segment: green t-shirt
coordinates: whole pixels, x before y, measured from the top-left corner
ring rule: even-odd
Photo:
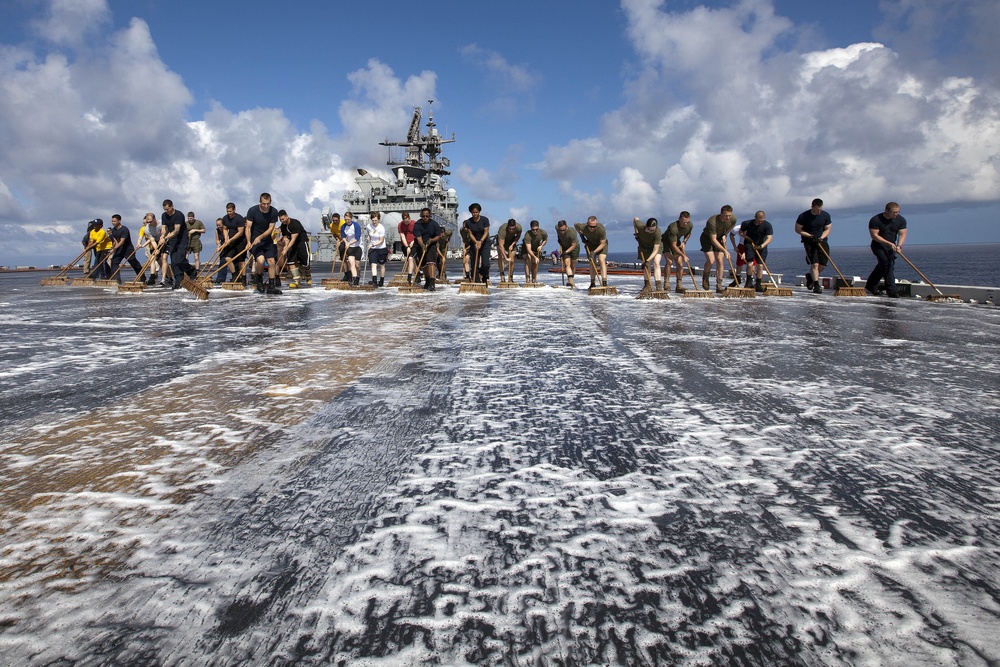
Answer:
[[[544,243],[548,241],[547,231],[540,229],[534,231],[530,230],[524,235],[524,243],[531,248],[531,250],[537,254],[538,248]]]
[[[441,236],[438,241],[438,248],[442,251],[446,251],[450,240],[453,234],[453,230],[449,229],[446,229]]]
[[[576,231],[571,227],[567,226],[566,230],[561,232],[557,230],[557,238],[562,252],[570,251],[570,247],[577,246],[571,251],[578,254],[579,250],[579,237]]]
[[[645,223],[640,220],[633,220],[635,236],[640,253],[645,258],[650,259],[653,253],[658,249],[655,247],[661,243],[661,235],[658,227],[647,228]]]
[[[703,231],[703,235],[708,236],[714,236],[717,240],[721,240],[735,227],[737,218],[733,213],[728,223],[723,222],[720,218],[720,215],[715,215],[709,218]]]
[[[606,228],[599,222],[594,230],[590,230],[586,224],[576,223],[573,225],[587,247],[592,253],[607,239]],[[601,252],[603,254],[608,252],[608,244],[607,243]]]
[[[679,220],[671,222],[662,236],[662,241],[664,252],[673,253],[672,245],[679,245],[683,242],[687,242],[692,234],[693,230],[693,223],[689,221],[687,225],[683,225]]]
[[[506,248],[517,243],[521,236],[522,232],[522,228],[520,224],[516,223],[511,233],[510,231],[510,238],[508,239],[509,228],[507,224],[501,225],[498,231],[498,244]]]

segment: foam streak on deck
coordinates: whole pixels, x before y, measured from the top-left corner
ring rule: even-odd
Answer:
[[[316,290],[272,300],[241,293],[199,304],[165,295],[97,299],[67,290],[52,313],[16,297],[1,306],[3,354],[17,355],[19,342],[58,334],[67,308],[100,310],[100,317],[81,323],[89,336],[50,341],[42,354],[0,376],[4,434],[0,457],[0,654],[28,665],[447,664],[857,664],[910,665],[983,664],[1000,659],[1000,463],[998,437],[1000,316],[972,307],[825,298],[637,301],[627,287],[617,299],[556,290],[509,290],[483,298],[446,287],[434,295],[356,294]],[[95,361],[81,352],[123,342],[127,361],[150,339],[176,353],[146,358],[143,375],[126,386],[89,380]],[[48,409],[22,396],[56,394]],[[183,340],[173,318],[184,314]]]

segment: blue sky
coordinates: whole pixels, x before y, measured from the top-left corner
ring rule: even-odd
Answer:
[[[230,199],[246,209],[264,189],[275,195],[275,203],[316,231],[323,205],[341,210],[356,167],[383,169],[386,155],[378,140],[403,138],[413,107],[433,98],[437,126],[458,140],[447,149],[461,206],[478,200],[492,219],[581,220],[593,213],[609,227],[613,251],[634,248],[628,229],[633,215],[670,221],[687,208],[699,224],[729,202],[742,220],[763,208],[776,228],[777,245],[793,245],[792,221],[814,196],[823,197],[835,222],[834,245],[865,245],[867,219],[891,199],[901,202],[914,243],[1000,241],[1000,75],[997,71],[1000,4],[983,0],[805,3],[788,0],[701,3],[636,0],[588,5],[559,1],[535,3],[383,2],[375,4],[84,0],[0,0],[6,18],[0,29],[0,228],[8,241],[0,251],[0,265],[58,262],[72,255],[86,219],[120,213],[131,226],[166,197],[207,221],[219,216]]]

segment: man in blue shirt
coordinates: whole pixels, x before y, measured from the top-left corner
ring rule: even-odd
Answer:
[[[742,225],[738,234],[745,240],[744,246],[747,265],[747,284],[749,288],[749,275],[751,262],[756,263],[754,287],[756,292],[764,292],[762,284],[763,265],[766,261],[768,252],[767,247],[773,239],[773,227],[770,222],[766,220],[766,215],[764,211],[756,211],[753,221],[746,221],[750,224]],[[759,257],[761,261],[753,261]]]
[[[812,201],[811,209],[800,214],[795,222],[795,232],[800,235],[805,251],[807,263],[810,267],[809,271],[806,276],[806,287],[818,294],[822,294],[822,287],[819,281],[819,275],[828,263],[829,245],[827,239],[830,233],[832,220],[829,214],[823,210],[823,199],[816,198]]]

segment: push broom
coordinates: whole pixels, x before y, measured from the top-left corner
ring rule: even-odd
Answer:
[[[838,286],[833,295],[839,297],[843,296],[852,297],[867,297],[867,291],[862,287],[854,287],[852,282],[848,281],[841,272],[824,247],[821,240],[817,240],[817,244],[834,268],[841,280],[842,284],[847,286]]]
[[[957,294],[945,294],[926,277],[899,249],[897,252],[918,274],[921,278],[937,292],[937,295],[928,295],[928,300],[932,301],[953,300],[962,301],[961,295]]]
[[[467,293],[487,295],[489,294],[488,284],[478,281],[481,277],[478,258],[479,258],[479,248],[477,247],[474,253],[474,261],[470,268],[473,279],[473,282],[464,282],[459,285],[459,294],[469,294]]]
[[[784,287],[779,287],[775,281],[773,276],[760,254],[760,248],[751,241],[751,244],[756,253],[756,260],[761,262],[761,264],[767,273],[770,284],[765,287],[764,296],[784,296],[789,297],[793,296],[793,292],[790,288]]]
[[[85,248],[79,255],[62,269],[57,275],[44,278],[40,281],[40,286],[64,286],[72,280],[65,276],[69,271],[73,269],[78,261],[90,250]]]

